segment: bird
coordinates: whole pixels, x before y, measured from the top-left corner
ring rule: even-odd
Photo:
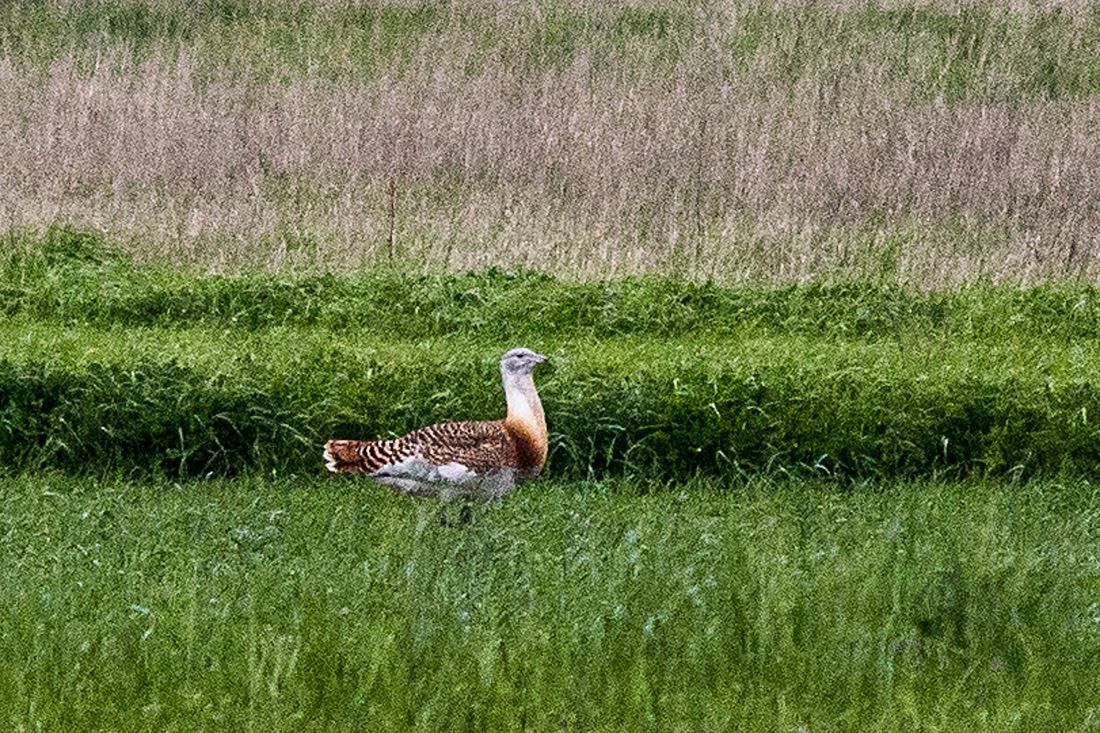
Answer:
[[[496,500],[511,492],[518,484],[537,475],[545,465],[548,449],[548,435],[543,408],[533,380],[533,369],[548,358],[527,348],[513,348],[501,356],[500,369],[508,412],[502,420],[445,422],[421,428],[399,438],[368,441],[356,440],[328,440],[324,448],[324,459],[329,471],[365,474],[392,490],[420,497],[438,497],[445,501],[455,498]]]

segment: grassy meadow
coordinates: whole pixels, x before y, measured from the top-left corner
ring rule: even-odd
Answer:
[[[498,267],[535,269],[573,280],[675,273],[690,280],[763,285],[874,279],[939,288],[988,279],[1029,285],[1069,277],[1097,281],[1100,91],[1100,10],[1078,0],[1031,2],[829,2],[541,0],[526,4],[479,0],[469,3],[114,0],[82,3],[52,2],[0,4],[0,220],[4,227],[40,229],[57,222],[104,232],[142,261],[167,260],[206,272],[303,269],[336,273],[388,264],[405,273],[442,273]]]
[[[135,264],[96,234],[55,227],[42,235],[16,234],[0,277],[0,566],[2,570],[0,709],[15,730],[854,730],[1088,730],[1096,723],[1100,652],[1100,512],[1097,449],[1100,291],[1078,283],[1021,289],[984,284],[946,292],[861,284],[735,290],[666,276],[571,284],[531,271],[409,276],[385,273],[221,276]],[[468,527],[441,526],[438,505],[398,496],[359,478],[326,476],[318,450],[325,438],[394,435],[434,420],[500,415],[499,354],[520,343],[552,356],[536,376],[553,436],[547,475],[476,513]]]
[[[1098,119],[1100,13],[1088,2],[795,2],[345,2],[124,0],[76,2],[0,3],[0,725],[15,731],[123,730],[1086,731],[1100,728],[1100,238]],[[500,417],[499,355],[521,344],[551,356],[535,373],[552,437],[546,473],[458,527],[440,525],[440,507],[323,470],[319,446],[330,437],[390,437],[438,420]]]
[[[572,478],[629,477],[683,481],[699,475],[735,478],[773,469],[846,481],[899,477],[1024,479],[1067,471],[1098,477],[1100,291],[1069,283],[1025,290],[987,285],[932,293],[869,285],[797,286],[776,290],[728,289],[666,277],[572,284],[528,271],[441,276],[355,275],[210,277],[129,264],[94,234],[54,228],[43,238],[18,238],[0,283],[0,394],[6,395],[0,463],[20,470],[60,468],[80,474],[124,471],[180,479],[248,473],[309,475],[317,469],[317,446],[330,437],[399,435],[423,424],[464,416],[493,418],[501,412],[498,356],[521,343],[553,357],[538,379],[552,434],[550,472]]]
[[[1085,731],[1096,725],[1100,642],[1100,521],[1094,484],[1051,481],[1014,487],[924,481],[886,482],[868,490],[795,480],[754,479],[736,487],[698,480],[641,493],[634,482],[544,480],[484,509],[463,529],[440,527],[434,512],[359,480],[253,478],[154,484],[115,477],[86,480],[47,474],[8,480],[0,510],[0,570],[2,574],[0,704],[7,725],[18,730],[544,730]]]

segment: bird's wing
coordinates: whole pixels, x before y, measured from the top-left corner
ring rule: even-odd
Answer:
[[[500,421],[462,421],[437,424],[422,428],[397,439],[370,441],[346,440],[332,440],[325,445],[325,459],[330,470],[371,474],[387,466],[400,463],[417,455],[430,466],[439,467],[456,464],[476,475],[510,466],[514,461],[514,449]]]
[[[415,446],[414,452],[418,452],[430,465],[437,466],[457,464],[478,475],[512,466],[515,461],[515,452],[501,421],[460,421],[432,425],[413,432],[405,439]]]

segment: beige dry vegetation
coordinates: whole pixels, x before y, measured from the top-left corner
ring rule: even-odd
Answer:
[[[882,4],[777,2],[653,3],[403,4],[313,6],[303,21],[295,3],[260,3],[257,18],[220,25],[202,21],[200,11],[165,1],[138,5],[176,16],[176,29],[139,44],[103,24],[48,52],[30,21],[0,33],[0,211],[5,229],[39,228],[55,222],[99,229],[142,260],[167,259],[208,271],[290,267],[339,271],[389,263],[392,224],[395,265],[411,270],[467,270],[491,266],[536,268],[567,278],[598,278],[655,272],[760,284],[876,278],[934,288],[982,278],[1025,284],[1069,277],[1100,280],[1100,100],[1090,87],[1088,68],[1058,88],[1028,82],[1030,70],[1050,60],[1008,47],[995,32],[967,35],[967,7],[1026,42],[1055,17],[1058,42],[1086,56],[1100,34],[1100,15],[1081,2],[972,6],[968,3]],[[897,25],[906,12],[960,18],[961,31],[941,36]],[[409,22],[400,38],[387,37],[385,24],[348,24],[350,12],[396,13]],[[76,6],[57,4],[51,18],[77,13]]]

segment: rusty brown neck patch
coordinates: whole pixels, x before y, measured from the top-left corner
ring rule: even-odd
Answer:
[[[503,423],[505,432],[515,452],[516,467],[525,475],[532,475],[541,470],[547,455],[547,447],[545,435],[539,435],[524,421],[512,418],[506,418]]]

